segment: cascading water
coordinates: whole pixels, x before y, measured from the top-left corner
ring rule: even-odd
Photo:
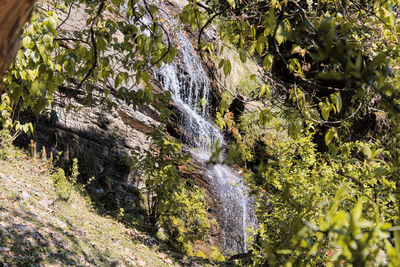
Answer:
[[[161,69],[155,71],[155,76],[161,81],[164,90],[172,92],[172,99],[181,114],[179,123],[185,128],[188,133],[184,138],[184,142],[192,148],[192,152],[195,157],[205,165],[211,155],[212,148],[216,142],[223,144],[224,142],[222,134],[213,124],[208,117],[210,83],[207,75],[202,66],[202,64],[194,49],[192,44],[183,32],[179,31],[174,34],[173,38],[177,47],[180,52],[173,63],[163,65]],[[248,190],[242,178],[227,166],[220,164],[209,167],[206,174],[212,184],[215,196],[219,204],[216,208],[221,217],[217,219],[223,230],[223,248],[225,252],[235,252],[240,253],[247,252],[248,246],[246,241],[248,228],[256,226],[256,218],[252,201],[248,194]]]

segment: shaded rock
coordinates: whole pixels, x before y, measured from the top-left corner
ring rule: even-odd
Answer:
[[[17,224],[13,224],[13,227],[18,229],[24,231],[28,230],[28,227],[24,225]]]
[[[9,252],[10,250],[10,248],[4,247],[0,247],[0,251],[3,252]]]

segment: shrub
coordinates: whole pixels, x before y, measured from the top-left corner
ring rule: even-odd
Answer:
[[[210,255],[211,260],[218,261],[225,261],[225,257],[224,256],[219,250],[217,247],[212,247],[212,249]]]
[[[76,158],[74,158],[72,164],[70,172],[69,180],[71,183],[72,184],[76,184],[78,179],[79,173],[80,175],[79,170],[78,159]]]
[[[327,213],[321,216],[318,225],[307,224],[300,230],[292,241],[296,246],[306,249],[309,257],[316,255],[320,250],[327,251],[326,261],[336,266],[342,265],[351,266],[397,266],[400,261],[400,255],[399,250],[400,244],[399,231],[398,227],[392,228],[390,223],[376,222],[365,218],[366,209],[363,212],[363,206],[366,201],[361,197],[350,212],[340,209],[340,204],[352,197],[351,192],[347,186],[342,186],[338,191],[330,209]],[[304,266],[306,261],[295,255],[287,264],[295,266]],[[393,232],[395,239],[389,238]],[[289,250],[288,253],[294,253]]]
[[[146,210],[150,231],[155,234],[162,227],[168,234],[172,244],[179,249],[184,250],[187,243],[203,238],[207,232],[209,227],[209,223],[206,214],[204,202],[204,192],[198,188],[193,182],[186,178],[182,177],[178,170],[178,166],[186,166],[189,161],[189,157],[182,152],[181,145],[172,141],[164,136],[161,131],[156,130],[150,137],[150,146],[146,151],[138,147],[132,152],[134,165],[132,167],[143,180],[144,188],[141,189],[143,204]]]
[[[71,185],[67,179],[67,178],[63,169],[59,168],[55,169],[57,170],[54,170],[50,177],[54,183],[55,186],[58,194],[60,198],[64,200],[68,200],[70,198],[71,192]]]
[[[318,152],[313,141],[313,133],[309,132],[295,139],[291,138],[262,143],[263,162],[258,166],[258,172],[252,174],[249,180],[254,193],[256,209],[259,223],[255,239],[251,247],[253,263],[260,264],[283,265],[287,263],[295,266],[325,264],[334,259],[329,254],[339,247],[343,250],[338,255],[338,262],[371,262],[380,249],[385,252],[391,250],[384,244],[389,241],[387,227],[398,222],[398,215],[395,207],[396,184],[391,178],[393,171],[391,165],[382,160],[386,152],[380,149],[379,143],[348,142],[329,145],[329,150],[325,153]],[[358,236],[351,232],[357,229],[369,234]],[[338,197],[335,193],[344,186],[347,190]],[[352,244],[358,248],[351,252]],[[353,213],[358,213],[355,220]],[[360,208],[362,202],[364,209]]]

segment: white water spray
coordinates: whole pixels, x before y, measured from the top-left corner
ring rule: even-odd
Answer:
[[[155,71],[155,75],[163,85],[163,89],[172,93],[172,99],[181,114],[179,123],[185,128],[188,134],[183,141],[192,148],[194,156],[199,160],[205,164],[211,156],[212,148],[216,142],[224,143],[223,137],[221,133],[210,120],[208,117],[210,86],[209,78],[203,68],[201,61],[197,55],[189,39],[185,36],[183,32],[176,32],[174,38],[176,46],[180,52],[173,63],[163,65],[161,69]],[[220,164],[209,167],[206,174],[212,183],[213,189],[219,205],[216,208],[221,217],[217,219],[224,232],[223,241],[223,248],[225,252],[233,252],[242,253],[248,251],[247,238],[248,228],[256,226],[256,219],[253,204],[243,178],[238,175],[227,166]]]

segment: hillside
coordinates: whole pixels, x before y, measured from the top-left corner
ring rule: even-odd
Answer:
[[[180,262],[167,254],[155,239],[132,228],[128,228],[116,220],[99,215],[83,192],[82,187],[74,186],[68,182],[62,172],[49,169],[49,161],[32,159],[22,151],[14,147],[0,150],[0,261],[7,266],[25,266],[29,264],[49,266],[63,266],[67,265],[90,266],[177,266],[186,265],[186,262]]]
[[[21,6],[8,0],[8,7],[0,11],[0,53],[0,92],[0,265],[13,266],[207,266],[400,266],[400,0],[365,1],[361,0],[291,0],[287,1],[199,0],[21,0]],[[35,7],[29,20],[30,8],[35,1]]]

